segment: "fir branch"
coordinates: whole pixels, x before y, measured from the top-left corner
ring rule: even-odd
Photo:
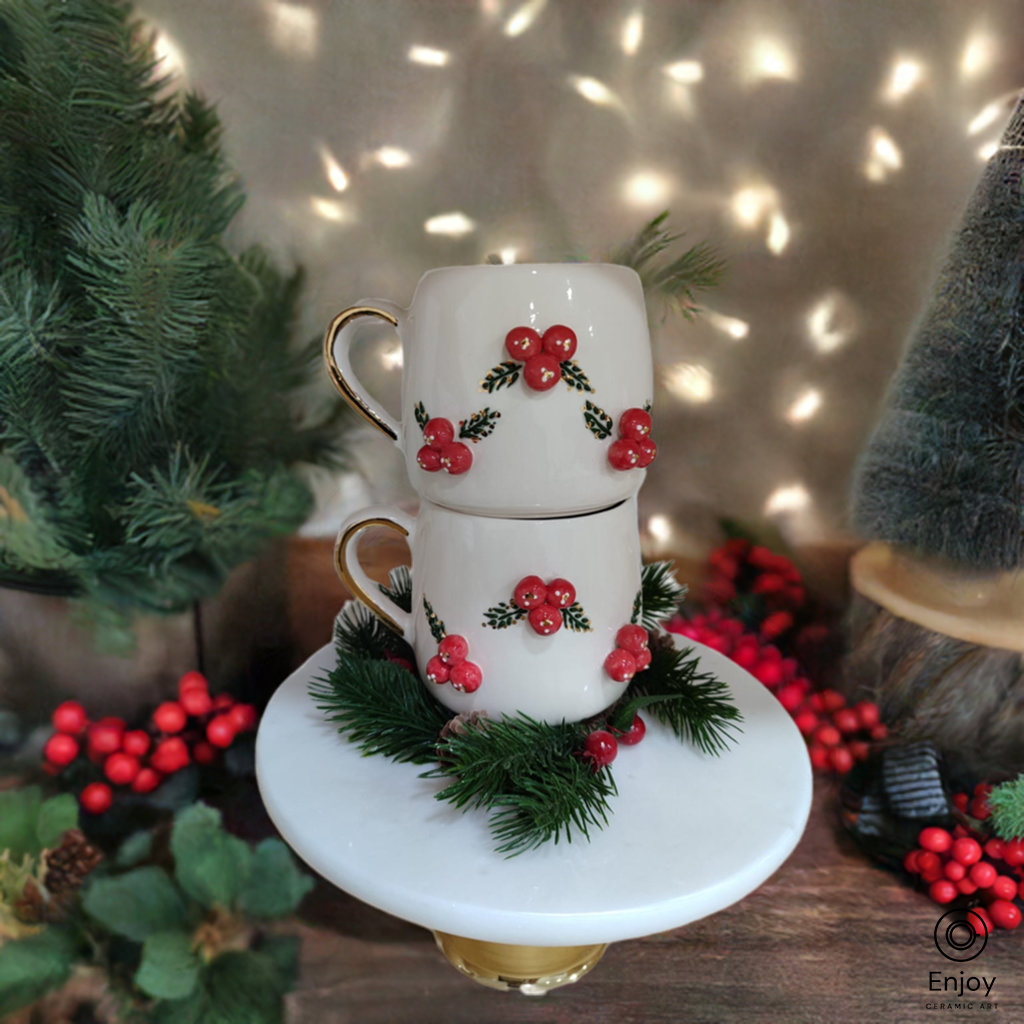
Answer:
[[[412,606],[412,581],[411,572],[408,566],[399,566],[389,572],[389,586],[378,584],[380,592],[389,598],[406,612],[411,612]]]
[[[571,842],[575,832],[589,839],[589,829],[605,827],[610,809],[609,800],[617,791],[609,768],[595,770],[582,756],[587,728],[578,724],[546,725],[522,715],[497,721],[486,720],[442,740],[440,765],[423,776],[451,780],[435,797],[461,810],[486,809],[491,812],[490,827],[499,853],[514,856],[553,840]]]
[[[357,599],[352,599],[345,604],[335,620],[334,639],[338,650],[353,656],[373,660],[387,659],[389,654],[415,663],[415,658],[411,648],[406,641],[386,625],[368,608]]]
[[[425,595],[422,600],[429,628],[434,639],[438,643],[446,637],[447,633],[444,624],[439,618]]]
[[[674,234],[664,228],[669,212],[665,211],[643,227],[631,241],[613,251],[608,260],[631,268],[639,274],[646,296],[658,298],[673,305],[688,319],[693,317],[698,310],[695,297],[697,292],[711,288],[719,284],[726,266],[724,259],[707,243],[700,243],[686,250],[674,259],[658,261],[659,257],[684,236],[680,233]]]
[[[425,409],[424,403],[421,401],[414,406],[414,413],[416,421],[422,432],[425,429],[430,418]]]
[[[493,393],[506,386],[510,387],[519,379],[521,364],[514,361],[508,360],[491,369],[480,383],[480,389],[489,393]]]
[[[590,621],[586,616],[582,607],[578,600],[568,607],[561,609],[564,624],[570,629],[575,632],[591,632],[593,631]]]
[[[987,802],[991,812],[991,823],[996,836],[1005,841],[1024,838],[1024,773],[1015,779],[994,787],[988,797]]]
[[[676,613],[687,592],[687,587],[678,583],[673,572],[674,561],[661,561],[644,565],[641,574],[642,589],[640,597],[642,616],[638,621],[648,630],[656,629],[658,625]]]
[[[501,603],[486,610],[484,614],[485,621],[482,626],[498,629],[505,629],[520,621],[528,615],[528,611],[517,606],[513,601]]]
[[[727,686],[710,673],[699,671],[699,660],[690,648],[678,650],[674,647],[651,646],[652,660],[648,668],[635,676],[625,696],[626,702],[636,697],[657,696],[674,699],[650,705],[650,711],[681,739],[688,738],[698,749],[708,754],[720,754],[734,739],[733,730],[741,731],[738,724],[743,716],[732,701]]]
[[[308,690],[316,705],[337,728],[340,733],[359,746],[364,755],[382,754],[398,762],[427,764],[437,760],[438,736],[452,714],[432,698],[415,675],[391,662],[362,658],[339,650],[336,667],[325,678],[314,681]]]
[[[611,436],[613,432],[614,424],[612,417],[590,400],[586,400],[583,408],[585,423],[596,439],[603,440]]]
[[[561,373],[561,378],[567,385],[570,391],[594,393],[594,389],[591,385],[584,371],[580,368],[575,360],[567,360],[560,363]]]
[[[646,412],[650,414],[653,408],[652,401],[648,399],[644,402],[643,409]]]
[[[641,588],[635,596],[629,624],[638,624],[641,622],[643,609],[643,589]]]
[[[502,414],[498,411],[491,411],[489,407],[485,408],[471,415],[468,420],[460,421],[459,437],[470,440],[475,443],[491,435],[497,427],[497,421]]]

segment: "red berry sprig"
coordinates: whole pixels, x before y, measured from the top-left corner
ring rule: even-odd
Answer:
[[[604,667],[606,672],[615,682],[626,683],[631,681],[638,671],[643,671],[650,665],[652,657],[649,647],[649,634],[643,627],[635,624],[629,624],[620,628],[616,635],[616,648],[605,658]]]
[[[652,417],[645,409],[632,408],[625,411],[620,418],[618,427],[619,439],[612,443],[608,451],[608,461],[614,469],[624,471],[636,468],[645,468],[653,462],[657,455],[657,446],[650,437],[652,426]]]
[[[573,358],[578,344],[576,334],[569,328],[563,325],[556,325],[549,328],[541,335],[533,328],[522,326],[514,328],[506,335],[505,348],[513,360],[524,363],[522,373],[525,384],[535,391],[548,391],[562,379],[562,363]]]
[[[596,730],[587,735],[584,745],[583,759],[589,762],[596,771],[611,764],[616,758],[618,751],[618,742],[611,732],[604,730]]]
[[[708,560],[713,576],[702,587],[707,601],[716,606],[728,606],[740,596],[757,598],[767,614],[760,624],[760,633],[766,640],[775,640],[794,626],[794,613],[806,604],[806,593],[801,574],[791,560],[762,546],[755,545],[744,539],[734,539],[710,553]]]
[[[559,631],[563,625],[576,632],[591,632],[591,625],[582,608],[577,602],[576,588],[570,581],[557,577],[546,582],[538,575],[530,575],[521,579],[516,585],[509,603],[502,603],[485,611],[485,625],[497,629],[507,628],[525,618],[535,633],[544,636],[550,636]]]
[[[238,734],[254,729],[257,722],[255,707],[237,702],[227,693],[210,698],[206,678],[197,672],[188,672],[179,681],[179,700],[163,702],[153,713],[150,729],[127,729],[123,719],[106,717],[90,723],[82,705],[73,701],[64,702],[54,712],[52,720],[56,730],[44,747],[45,770],[55,773],[73,764],[81,756],[83,737],[87,759],[100,768],[105,780],[89,783],[80,794],[81,806],[91,814],[102,814],[112,806],[113,792],[110,786],[127,787],[139,794],[151,792],[169,775],[184,768],[193,760],[201,764],[210,764],[216,757],[216,750],[231,746]]]
[[[438,644],[438,653],[429,660],[426,666],[426,676],[428,681],[441,685],[450,682],[455,690],[467,693],[475,692],[481,685],[483,676],[480,667],[472,662],[468,661],[469,647],[468,641],[459,634],[447,634]]]
[[[474,457],[469,447],[461,442],[455,440],[455,429],[450,420],[442,417],[432,417],[423,428],[423,436],[426,443],[417,454],[417,464],[427,472],[436,472],[442,469],[452,475],[461,475],[470,469]]]

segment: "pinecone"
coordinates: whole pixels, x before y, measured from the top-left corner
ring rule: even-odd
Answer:
[[[102,853],[90,844],[80,829],[73,829],[64,833],[61,844],[47,853],[46,862],[48,868],[43,882],[50,896],[50,902],[47,908],[47,916],[53,919],[61,916],[73,900],[88,875],[103,859]]]
[[[440,740],[443,741],[452,736],[459,736],[463,735],[472,728],[482,727],[483,723],[489,719],[486,711],[473,711],[468,714],[464,713],[456,715],[445,724],[440,733]]]
[[[14,915],[19,921],[25,924],[37,924],[43,921],[44,913],[44,903],[42,895],[36,881],[32,878],[28,878],[24,886],[21,894],[13,904]]]

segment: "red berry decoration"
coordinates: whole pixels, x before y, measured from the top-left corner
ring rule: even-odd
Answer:
[[[237,703],[227,713],[229,718],[237,732],[245,732],[254,728],[257,722],[258,718],[256,711],[253,705],[245,703]]]
[[[984,844],[984,853],[991,858],[996,859],[1003,859],[1004,851],[1004,844],[1000,839],[993,837]]]
[[[989,915],[996,926],[1005,929],[1015,929],[1021,924],[1021,912],[1015,904],[1009,901],[1001,899],[995,899],[987,908]]]
[[[993,885],[999,875],[996,869],[991,863],[980,861],[973,865],[970,869],[969,875],[972,882],[982,889],[988,888]]]
[[[544,352],[554,357],[560,361],[570,360],[577,350],[577,337],[574,331],[563,325],[556,325],[547,329],[542,336],[542,345]]]
[[[163,774],[171,774],[187,766],[190,760],[188,750],[183,739],[177,736],[161,740],[150,759],[151,766]]]
[[[652,654],[650,650],[645,648],[644,650],[633,654],[636,664],[638,672],[646,669],[650,666],[652,659]]]
[[[794,718],[794,722],[802,735],[807,736],[811,735],[817,727],[819,723],[818,715],[808,709],[797,714]]]
[[[982,853],[980,844],[975,840],[971,838],[961,838],[952,843],[951,854],[953,858],[966,866],[972,865],[976,863],[981,859]]]
[[[153,722],[156,728],[165,733],[170,734],[178,733],[184,728],[187,721],[186,712],[178,702],[166,702],[158,707],[153,715]]]
[[[451,421],[442,417],[436,417],[429,420],[423,429],[424,440],[430,448],[439,451],[449,444],[453,442],[455,435],[454,427]]]
[[[585,749],[583,757],[591,762],[595,770],[608,766],[616,759],[618,744],[614,736],[606,730],[596,730],[588,735],[585,741]]]
[[[104,718],[91,726],[88,732],[88,744],[91,751],[101,755],[114,753],[120,749],[124,730],[124,724],[120,719]]]
[[[131,785],[141,768],[137,757],[121,752],[110,755],[104,765],[104,773],[110,781],[117,785]]]
[[[854,710],[846,707],[835,712],[833,716],[833,723],[842,733],[847,734],[858,732],[861,728],[861,724],[858,716]]]
[[[450,671],[449,666],[438,656],[434,656],[426,663],[425,672],[427,681],[440,685],[448,682]]]
[[[197,687],[193,687],[184,691],[181,695],[178,702],[187,715],[194,717],[200,717],[209,713],[212,708],[212,701],[208,692]]]
[[[576,589],[570,581],[560,578],[556,578],[547,585],[547,602],[561,609],[569,607],[576,601]]]
[[[467,659],[469,651],[469,645],[465,638],[456,634],[449,634],[442,639],[438,646],[438,656],[444,662],[450,666],[458,665]]]
[[[152,791],[158,787],[162,781],[162,776],[152,768],[148,767],[142,767],[131,784],[132,791],[139,793],[147,793]]]
[[[237,730],[230,714],[220,714],[211,719],[206,728],[206,738],[214,747],[227,748],[232,744],[235,738]]]
[[[854,763],[854,759],[847,747],[839,745],[831,749],[830,754],[830,762],[832,767],[840,774],[844,774],[852,769]]]
[[[425,445],[417,452],[417,463],[425,472],[438,472],[441,468],[441,455],[437,450]]]
[[[625,411],[620,418],[618,427],[619,437],[635,441],[639,441],[649,436],[652,428],[652,419],[649,413],[640,408],[632,408]]]
[[[208,691],[208,682],[203,674],[197,671],[191,671],[184,674],[179,681],[179,696],[187,690],[195,688]]]
[[[483,678],[481,669],[475,664],[469,661],[462,661],[454,666],[450,671],[449,680],[454,688],[462,692],[471,693],[477,690],[481,684]]]
[[[206,765],[213,764],[217,757],[217,750],[208,742],[201,740],[195,743],[192,748],[192,757],[197,764]]]
[[[605,672],[616,682],[627,683],[632,680],[637,670],[637,664],[633,655],[629,652],[618,647],[608,655],[604,663]]]
[[[943,873],[946,878],[954,882],[958,882],[967,876],[967,868],[956,860],[950,859],[943,866]]]
[[[124,753],[137,758],[145,756],[148,752],[151,744],[151,739],[148,733],[142,730],[133,730],[125,733],[122,740],[122,749]]]
[[[608,449],[608,461],[614,469],[622,471],[633,469],[638,466],[641,458],[640,449],[635,442],[624,439],[616,440]]]
[[[870,729],[878,725],[880,721],[880,716],[878,706],[872,702],[864,701],[854,705],[853,709],[858,715],[862,727]]]
[[[622,732],[613,728],[611,730],[619,743],[626,745],[634,745],[640,742],[644,737],[646,733],[646,727],[644,722],[640,715],[636,714],[629,730]]]
[[[234,699],[229,693],[222,693],[213,698],[212,703],[212,711],[222,711],[230,709],[235,704]]]
[[[630,624],[620,628],[616,635],[616,646],[635,654],[648,649],[649,637],[647,630],[640,625]]]
[[[440,452],[440,463],[442,468],[451,475],[461,475],[469,470],[473,461],[473,456],[469,447],[461,442],[453,442],[444,446]]]
[[[555,387],[561,378],[561,368],[558,360],[554,357],[543,352],[527,360],[523,369],[523,378],[528,387],[534,390],[543,392]]]
[[[540,334],[532,328],[524,326],[520,326],[509,331],[505,339],[505,347],[509,354],[515,360],[525,362],[541,353],[542,349],[542,339]]]
[[[939,827],[928,827],[919,832],[918,843],[923,849],[938,853],[942,853],[951,849],[954,840],[948,831]]]
[[[950,880],[942,879],[933,882],[929,888],[929,894],[934,902],[941,904],[949,903],[956,897],[958,889]]]
[[[637,464],[639,468],[647,468],[654,461],[657,456],[658,451],[657,446],[654,441],[649,438],[644,438],[635,442],[636,447],[640,453],[640,458]]]
[[[52,724],[58,732],[74,736],[79,735],[84,731],[88,723],[87,715],[84,708],[80,703],[73,701],[66,701],[59,705],[55,710],[52,717]]]
[[[998,875],[990,886],[993,893],[997,898],[1011,901],[1015,899],[1018,894],[1019,888],[1018,883],[1008,876],[1002,875]]]
[[[80,796],[80,802],[83,808],[90,813],[99,815],[107,811],[112,804],[113,796],[110,786],[102,782],[95,782],[85,787]]]
[[[1015,838],[1003,844],[1003,858],[1006,863],[1011,866],[1019,866],[1024,865],[1024,841]]]
[[[79,751],[79,743],[73,736],[62,733],[57,733],[50,737],[44,747],[44,756],[50,764],[60,767],[64,767],[71,763],[77,758]]]
[[[557,632],[563,625],[562,615],[559,609],[549,604],[545,603],[531,609],[528,615],[528,621],[535,632],[543,636],[548,636]]]
[[[825,724],[821,726],[815,734],[815,739],[822,745],[828,747],[833,747],[838,745],[841,741],[841,735],[837,729],[833,726]]]
[[[525,577],[516,585],[513,595],[513,601],[520,608],[529,610],[547,603],[548,599],[548,593],[547,586],[539,576],[534,575]]]

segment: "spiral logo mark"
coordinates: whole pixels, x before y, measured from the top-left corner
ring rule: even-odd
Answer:
[[[970,910],[954,910],[946,913],[938,921],[935,927],[934,936],[936,947],[943,956],[952,961],[959,962],[966,962],[974,959],[982,953],[987,943],[988,931],[982,916]]]

